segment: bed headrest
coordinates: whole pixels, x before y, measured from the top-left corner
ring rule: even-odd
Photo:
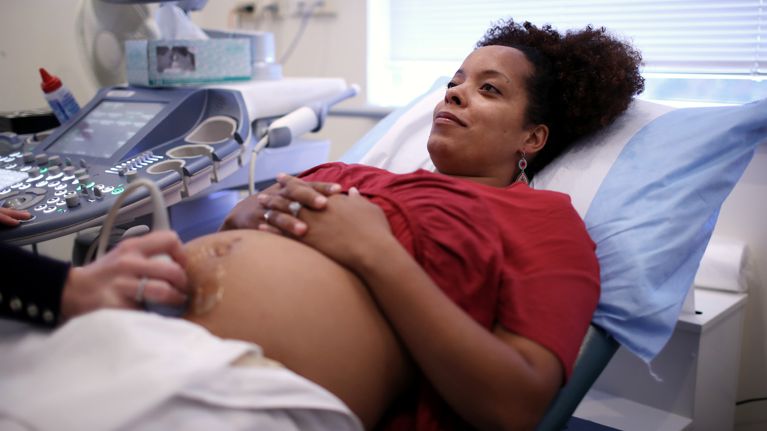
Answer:
[[[658,354],[673,332],[685,297],[692,284],[702,256],[714,227],[721,205],[743,173],[758,145],[767,141],[767,99],[739,106],[673,109],[667,106],[636,99],[625,113],[606,129],[584,139],[536,175],[532,187],[560,191],[570,195],[574,206],[584,220],[597,249],[601,270],[602,294],[593,321],[646,362]],[[384,119],[354,146],[342,160],[349,163],[364,163],[399,172],[431,167],[426,147],[434,106],[444,95],[445,79],[440,79],[431,90]]]

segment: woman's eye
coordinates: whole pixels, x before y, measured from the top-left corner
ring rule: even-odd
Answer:
[[[453,81],[447,83],[447,88],[449,89],[456,86],[457,84],[456,85]]]
[[[488,91],[500,94],[500,92],[497,88],[490,84],[485,83],[479,88],[484,91]]]

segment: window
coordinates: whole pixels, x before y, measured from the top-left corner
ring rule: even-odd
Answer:
[[[614,34],[629,41],[642,51],[644,60],[643,73],[647,81],[643,98],[697,102],[741,103],[767,96],[767,0],[475,0],[368,0],[368,91],[371,104],[387,106],[403,104],[427,89],[437,77],[451,75],[493,22],[509,17],[519,21],[527,20],[538,25],[549,23],[560,31],[581,28],[588,24],[604,26]]]

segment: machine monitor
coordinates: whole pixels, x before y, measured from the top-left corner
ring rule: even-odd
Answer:
[[[131,181],[142,177],[154,182],[165,196],[166,203],[170,205],[203,190],[239,169],[242,163],[243,146],[249,137],[250,123],[241,94],[237,91],[214,88],[147,88],[122,86],[103,89],[74,117],[32,147],[0,158],[0,206],[29,211],[33,218],[13,228],[0,228],[0,241],[23,244],[49,239],[98,225],[117,198]],[[150,211],[147,190],[141,190],[125,199],[121,213],[127,220]]]
[[[47,151],[74,155],[87,156],[102,159],[109,159],[162,110],[166,103],[159,102],[144,102],[103,100],[93,109],[50,146]]]

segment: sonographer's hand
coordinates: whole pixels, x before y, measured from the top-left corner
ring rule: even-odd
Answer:
[[[31,218],[31,214],[27,211],[12,209],[10,208],[0,207],[0,225],[9,226],[11,227],[16,226],[20,223],[20,220],[26,220]]]
[[[71,267],[62,296],[61,311],[62,320],[102,308],[140,309],[144,300],[159,304],[180,305],[185,301],[188,293],[188,283],[185,270],[186,258],[181,242],[174,231],[156,231],[143,236],[126,239],[105,255],[90,264],[80,267]],[[151,258],[159,255],[167,255],[170,259]]]
[[[229,214],[222,225],[221,230],[241,229],[258,229],[280,234],[287,233],[296,236],[302,236],[306,231],[306,224],[298,219],[297,214],[301,207],[306,207],[315,210],[323,210],[327,203],[327,197],[338,193],[342,190],[340,184],[323,182],[308,182],[286,174],[280,174],[277,178],[277,183],[261,192],[240,201]]]

